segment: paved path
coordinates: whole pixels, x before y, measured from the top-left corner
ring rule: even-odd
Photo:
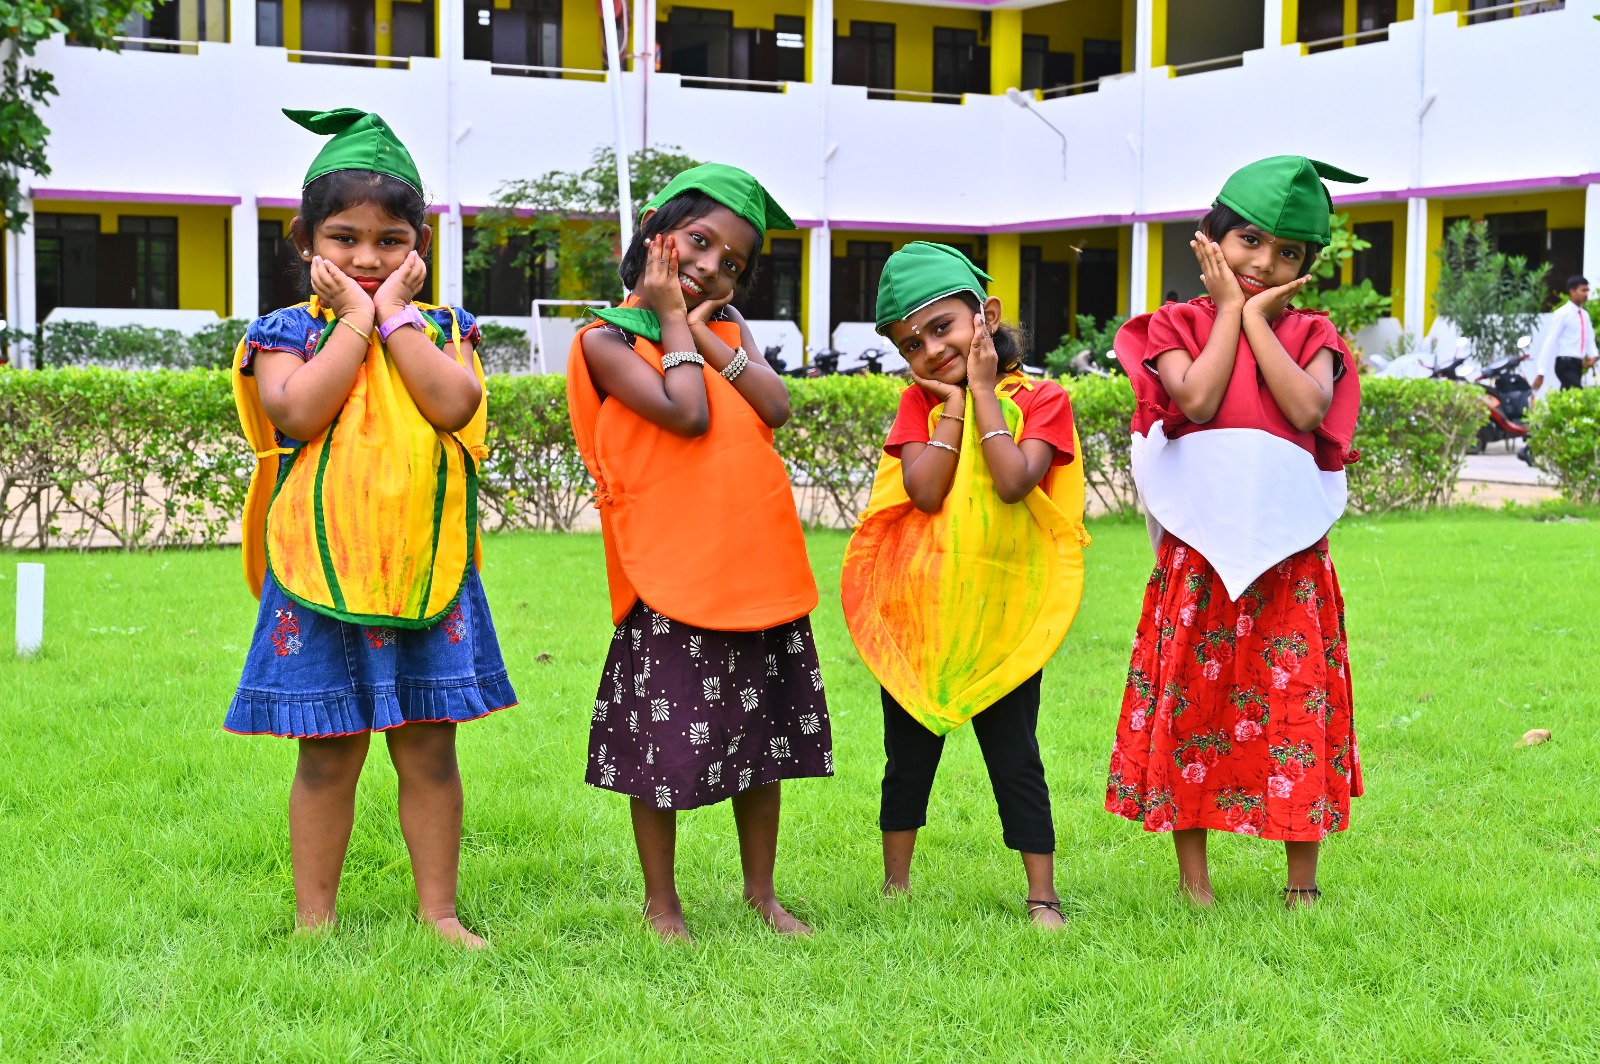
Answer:
[[[1507,453],[1505,443],[1491,445],[1488,453],[1469,455],[1457,484],[1456,497],[1457,502],[1469,502],[1491,507],[1498,507],[1508,500],[1530,505],[1558,495],[1553,479],[1522,461],[1513,453]]]

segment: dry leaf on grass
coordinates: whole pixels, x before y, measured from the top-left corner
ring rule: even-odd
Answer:
[[[1522,738],[1516,745],[1520,747],[1539,745],[1551,740],[1552,734],[1549,729],[1536,728],[1526,732]]]
[[[552,660],[552,655],[548,653],[539,653],[536,658],[536,662],[544,664],[550,663]]]

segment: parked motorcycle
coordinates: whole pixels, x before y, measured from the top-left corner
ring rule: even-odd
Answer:
[[[1477,435],[1478,452],[1483,452],[1490,443],[1505,440],[1521,440],[1527,437],[1526,419],[1533,395],[1532,385],[1519,370],[1520,365],[1527,360],[1531,337],[1524,335],[1517,340],[1517,352],[1490,363],[1476,378],[1476,383],[1484,390],[1490,417],[1488,423],[1479,429]]]

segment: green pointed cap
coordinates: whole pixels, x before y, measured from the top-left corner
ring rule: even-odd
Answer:
[[[746,171],[727,164],[711,163],[693,167],[680,173],[644,205],[644,210],[658,209],[670,199],[686,191],[697,190],[727,207],[750,224],[762,235],[769,230],[791,230],[796,228],[792,220],[757,180]]]
[[[1287,155],[1266,158],[1243,167],[1229,177],[1215,202],[1228,207],[1267,233],[1284,238],[1312,242],[1325,246],[1331,241],[1332,197],[1322,182],[1323,178],[1344,183],[1364,183],[1367,179],[1322,162],[1304,157]]]
[[[343,108],[327,111],[295,110],[285,108],[282,112],[297,124],[315,133],[331,136],[312,163],[305,176],[302,188],[326,174],[343,170],[370,170],[398,178],[422,195],[422,181],[410,153],[381,116],[353,108]]]
[[[988,297],[984,285],[993,279],[959,250],[948,245],[924,241],[911,241],[888,258],[881,274],[876,306],[876,329],[881,333],[891,323],[902,320],[936,300],[961,292],[972,292],[981,302]]]

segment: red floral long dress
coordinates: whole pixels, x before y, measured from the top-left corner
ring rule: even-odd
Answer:
[[[1357,457],[1350,449],[1360,392],[1346,350],[1325,317],[1291,308],[1273,326],[1286,351],[1303,367],[1325,346],[1340,356],[1333,406],[1319,429],[1303,434],[1288,424],[1265,387],[1243,336],[1227,394],[1216,417],[1202,427],[1187,421],[1161,386],[1152,361],[1165,350],[1184,349],[1199,358],[1216,314],[1210,300],[1196,300],[1132,320],[1118,335],[1117,352],[1134,385],[1139,408],[1134,425],[1134,473],[1148,509],[1165,529],[1145,594],[1110,762],[1105,808],[1155,831],[1214,829],[1287,841],[1315,841],[1349,826],[1351,798],[1362,793],[1342,599],[1325,534],[1345,505],[1344,463]]]
[[[1354,729],[1343,603],[1325,540],[1277,564],[1231,602],[1214,570],[1200,554],[1168,534],[1162,541],[1158,563],[1148,583],[1110,762],[1106,809],[1158,831],[1206,828],[1288,841],[1315,841],[1349,825],[1350,799],[1363,791]]]

